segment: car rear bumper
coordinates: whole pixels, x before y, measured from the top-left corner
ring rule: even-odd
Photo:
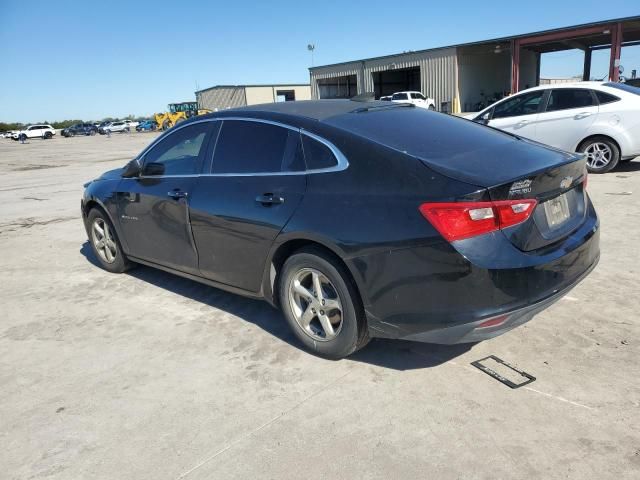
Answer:
[[[430,343],[443,344],[474,343],[499,336],[531,320],[536,315],[548,308],[568,293],[575,285],[592,271],[599,261],[599,256],[585,273],[569,287],[545,299],[527,307],[496,316],[458,325],[409,335],[401,338],[407,340]]]
[[[538,313],[547,308],[573,288],[594,269],[599,260],[599,223],[590,202],[587,217],[583,225],[561,242],[548,250],[534,253],[518,251],[501,233],[461,245],[443,243],[392,251],[384,254],[352,259],[351,268],[357,272],[363,297],[371,337],[395,338],[445,344],[473,342],[497,336],[528,321]]]

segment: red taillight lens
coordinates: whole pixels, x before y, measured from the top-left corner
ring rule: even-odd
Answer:
[[[535,208],[536,200],[528,199],[526,200],[498,201],[494,202],[462,202],[440,203],[423,203],[419,209],[422,214],[439,232],[443,237],[449,241],[459,240],[487,233],[523,222],[529,218]]]

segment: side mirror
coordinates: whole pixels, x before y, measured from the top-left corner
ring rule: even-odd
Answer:
[[[125,166],[121,175],[124,178],[131,178],[136,177],[140,174],[141,170],[140,165],[137,159],[134,159]]]
[[[474,121],[481,124],[486,125],[488,125],[490,119],[491,113],[491,111],[488,111],[482,115],[475,118]]]
[[[164,175],[165,171],[165,164],[161,163],[150,162],[145,165],[143,173],[145,176],[160,176]]]

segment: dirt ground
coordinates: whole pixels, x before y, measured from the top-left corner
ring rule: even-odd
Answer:
[[[640,161],[629,162],[609,174],[590,177],[588,188],[601,218],[601,262],[594,272],[562,300],[524,326],[498,338],[471,346],[444,346],[377,340],[347,360],[329,362],[302,351],[277,311],[262,302],[249,300],[142,266],[120,276],[98,269],[88,246],[79,211],[83,183],[128,161],[156,135],[134,134],[30,141],[26,145],[0,139],[0,446],[1,477],[9,479],[281,479],[370,478],[491,479],[495,478],[640,479]],[[535,382],[514,391],[469,364],[492,353],[538,378]]]

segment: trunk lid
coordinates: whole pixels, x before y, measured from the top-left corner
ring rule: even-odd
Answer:
[[[583,155],[569,153],[522,139],[514,140],[510,142],[491,145],[477,151],[466,151],[445,160],[429,158],[421,160],[431,168],[454,179],[477,185],[486,189],[492,201],[535,199],[537,203],[533,213],[526,222],[502,230],[503,234],[521,251],[532,251],[546,247],[563,239],[582,225],[586,217],[586,194],[584,182],[586,178],[586,162]]]

